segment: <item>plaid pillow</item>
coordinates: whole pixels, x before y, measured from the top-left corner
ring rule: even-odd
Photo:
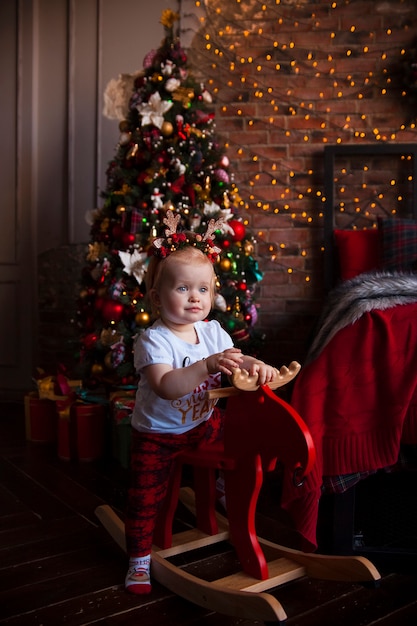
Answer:
[[[379,219],[379,227],[382,233],[382,261],[383,269],[389,271],[399,271],[408,272],[417,270],[417,221],[412,219],[394,218]]]

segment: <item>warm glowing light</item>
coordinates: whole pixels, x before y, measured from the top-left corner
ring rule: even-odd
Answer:
[[[330,2],[334,31],[329,31],[320,13],[298,14],[301,4],[295,1],[291,16],[285,15],[281,0],[234,0],[240,16],[243,5],[248,12],[240,30],[237,21],[232,21],[232,9],[219,2],[211,9],[211,3],[198,0],[194,4],[207,14],[203,29],[207,30],[202,46],[210,76],[207,82],[213,95],[218,97],[217,106],[225,121],[225,131],[239,165],[235,174],[247,196],[234,202],[250,212],[260,211],[293,219],[302,220],[305,227],[323,219],[322,162],[318,152],[327,144],[341,144],[355,141],[380,142],[401,140],[401,133],[416,129],[415,121],[400,123],[394,128],[386,128],[390,113],[382,116],[384,102],[373,110],[372,99],[386,99],[386,111],[402,108],[395,107],[394,98],[408,98],[406,89],[398,89],[398,82],[391,77],[391,67],[398,67],[398,58],[407,55],[407,49],[398,43],[403,29],[405,38],[409,26],[394,17],[385,31],[366,32],[359,20],[347,25],[347,31],[356,36],[360,33],[358,44],[346,46],[346,24],[342,30],[339,13],[349,2]],[[350,166],[340,170],[336,193],[346,199],[346,204],[337,200],[339,213],[365,215],[371,220],[380,207],[365,198],[372,193],[381,204],[385,197],[391,201],[394,193],[398,203],[402,201],[402,194],[397,192],[398,180],[392,176],[383,184],[368,185],[366,180],[356,182],[356,189],[361,191],[361,196],[349,200],[351,189],[350,176],[354,180],[357,170],[350,171]],[[297,31],[308,23],[313,32],[323,28],[326,35],[316,47]],[[311,257],[310,251],[303,249],[297,253],[303,258]],[[385,36],[391,36],[390,46],[381,46]],[[306,271],[291,267],[285,268],[288,273]],[[297,155],[297,143],[307,146]],[[366,175],[370,166],[365,165],[360,167]],[[315,156],[311,167],[310,150]],[[271,259],[277,251],[270,250]]]

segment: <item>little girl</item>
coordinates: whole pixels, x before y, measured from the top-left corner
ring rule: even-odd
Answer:
[[[175,456],[188,447],[194,447],[203,442],[213,442],[222,438],[222,412],[215,406],[216,400],[206,399],[206,391],[221,386],[221,374],[231,375],[234,368],[244,368],[252,375],[258,375],[259,384],[269,383],[274,377],[275,369],[253,357],[243,355],[217,321],[205,321],[211,309],[215,293],[215,274],[212,262],[219,250],[213,247],[211,240],[167,229],[168,239],[155,242],[157,255],[151,258],[147,274],[147,292],[157,318],[153,325],[140,335],[135,346],[135,366],[140,377],[132,420],[133,432],[131,458],[132,482],[129,490],[125,528],[129,566],[125,581],[125,589],[132,594],[142,594],[151,592],[150,567],[153,532],[160,505],[166,495]]]

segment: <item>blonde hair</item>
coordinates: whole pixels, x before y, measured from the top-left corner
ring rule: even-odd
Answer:
[[[161,287],[165,275],[174,263],[181,263],[197,265],[207,265],[212,269],[211,293],[212,305],[214,302],[215,292],[216,276],[213,265],[209,258],[202,251],[195,247],[190,245],[177,250],[173,252],[165,258],[161,258],[157,256],[152,256],[149,263],[145,276],[146,295],[151,311],[153,318],[159,318],[159,311],[153,301],[151,295],[152,291],[158,291]]]

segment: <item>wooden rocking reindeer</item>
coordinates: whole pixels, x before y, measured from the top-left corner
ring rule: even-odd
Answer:
[[[293,379],[300,370],[300,365],[293,361],[288,368],[283,365],[271,383],[261,386],[246,371],[237,370],[231,379],[232,386],[207,392],[210,398],[227,397],[223,443],[202,446],[179,455],[166,501],[160,513],[154,535],[154,547],[152,553],[152,577],[172,591],[188,600],[211,610],[237,617],[274,622],[286,621],[287,616],[283,607],[277,599],[266,591],[303,576],[346,581],[379,581],[380,575],[371,562],[362,557],[341,557],[306,553],[273,543],[257,536],[255,525],[256,507],[265,472],[274,470],[278,461],[282,463],[285,472],[291,472],[295,484],[301,484],[313,467],[315,460],[314,444],[306,424],[293,408],[273,392]],[[239,559],[241,572],[209,582],[188,573],[168,561],[172,556],[228,540],[232,544]],[[109,507],[105,505],[97,508],[96,515],[119,545],[125,550],[124,524]],[[196,514],[196,525],[194,529],[172,535],[172,524],[180,493],[182,502]],[[224,473],[227,519],[216,512],[216,477],[219,470]],[[194,492],[188,488],[180,489],[183,463],[192,465],[194,477]]]

